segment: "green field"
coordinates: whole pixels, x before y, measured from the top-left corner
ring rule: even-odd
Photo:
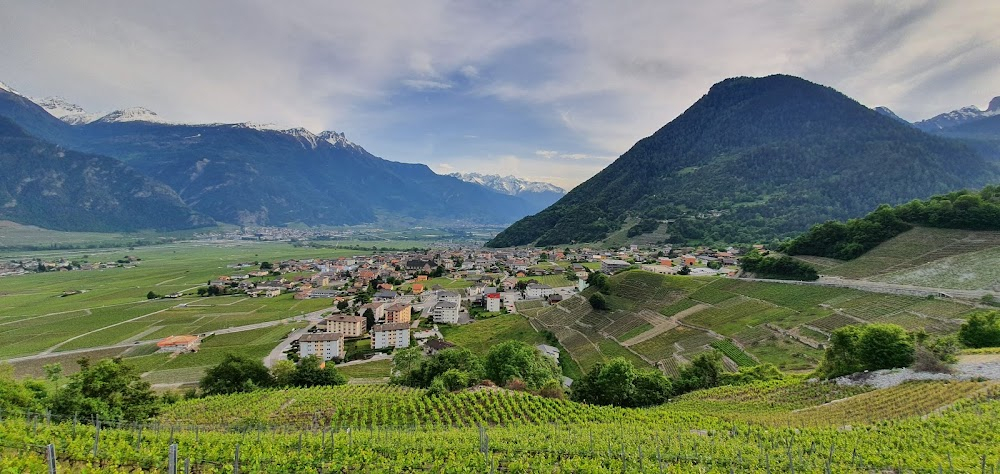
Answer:
[[[440,330],[447,341],[469,350],[479,355],[485,355],[494,344],[510,340],[519,340],[534,345],[546,343],[544,336],[536,331],[523,316],[516,314],[507,314],[459,326],[441,326]]]
[[[530,276],[517,278],[520,281],[525,281],[534,280],[538,283],[548,285],[554,288],[563,287],[574,286],[576,283],[567,279],[564,275],[543,275],[539,276]]]
[[[237,456],[241,472],[567,472],[609,473],[844,472],[991,472],[1000,460],[1000,392],[989,382],[911,382],[881,391],[791,379],[743,386],[728,386],[689,393],[657,408],[629,409],[586,405],[503,390],[481,390],[432,395],[422,390],[394,386],[360,385],[304,389],[278,389],[184,401],[172,405],[140,431],[136,425],[103,424],[98,437],[94,426],[69,419],[30,418],[7,412],[0,424],[4,455],[0,457],[1,472],[45,472],[45,457],[35,446],[55,445],[58,472],[165,472],[168,445],[176,442],[179,456],[196,472],[229,473]]]
[[[389,377],[392,364],[391,360],[386,359],[345,366],[335,366],[338,372],[352,379],[373,379]]]
[[[669,373],[678,365],[705,351],[720,349],[732,362],[731,367],[762,362],[771,363],[786,371],[808,371],[814,369],[822,358],[822,350],[816,345],[826,341],[831,331],[844,325],[871,322],[885,322],[898,324],[909,330],[923,329],[932,334],[952,334],[959,328],[955,320],[973,311],[973,306],[958,302],[864,292],[850,289],[759,282],[731,279],[666,276],[640,271],[629,271],[611,277],[610,311],[594,311],[582,296],[570,298],[555,307],[525,308],[525,314],[556,335],[578,363],[586,370],[596,363],[623,355],[641,368],[655,363]],[[588,289],[583,296],[588,296],[594,290]]]
[[[444,277],[437,278],[431,278],[426,281],[420,282],[413,282],[423,285],[425,291],[430,291],[434,286],[438,285],[445,289],[454,290],[463,289],[472,286],[472,282],[462,279],[455,279]],[[408,291],[411,289],[412,283],[407,283],[399,287],[400,291]]]
[[[100,270],[39,273],[0,279],[0,359],[36,354],[46,350],[61,351],[98,347],[140,340],[150,340],[178,334],[207,332],[223,328],[279,320],[328,307],[331,301],[322,299],[297,301],[287,294],[277,298],[250,299],[243,297],[201,298],[194,296],[165,300],[146,300],[149,290],[159,294],[179,292],[192,293],[212,278],[238,273],[225,265],[239,262],[356,255],[363,251],[299,248],[287,244],[227,242],[218,244],[188,243],[138,248],[134,250],[116,249],[33,252],[18,257],[59,258],[108,262],[130,255],[141,259],[135,268],[115,268]],[[82,291],[70,296],[62,296],[65,291]]]

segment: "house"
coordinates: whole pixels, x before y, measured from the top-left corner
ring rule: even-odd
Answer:
[[[623,260],[615,259],[605,259],[601,261],[601,271],[608,274],[612,274],[626,269],[632,265],[628,262]]]
[[[436,267],[433,262],[428,260],[415,259],[413,260],[407,260],[405,267],[408,271],[417,272],[422,272],[429,273]]]
[[[409,323],[411,319],[411,313],[412,309],[411,305],[402,303],[397,303],[391,305],[385,309],[385,319],[386,323]]]
[[[420,282],[427,281],[428,279],[427,275],[418,275],[415,280],[415,281]]]
[[[275,297],[280,296],[282,290],[271,288],[267,288],[263,289],[257,288],[259,289],[251,290],[247,291],[247,295],[251,297],[264,297],[271,298]]]
[[[542,284],[528,284],[525,291],[526,298],[545,298],[552,294],[554,291],[550,286]]]
[[[397,292],[389,290],[383,290],[375,293],[373,297],[373,301],[378,302],[392,302],[400,296]]]
[[[670,258],[666,257],[662,257],[658,259],[658,261],[659,265],[664,266],[672,266],[673,262]]]
[[[344,335],[341,333],[325,332],[304,334],[299,340],[299,353],[300,357],[306,357],[312,355],[319,357],[322,360],[343,359],[346,354],[346,350],[344,342]]]
[[[541,344],[535,347],[545,355],[553,359],[553,361],[558,365],[558,360],[560,353],[559,349],[553,346],[548,345],[544,344]]]
[[[186,352],[196,352],[200,343],[200,339],[198,336],[190,335],[183,335],[181,336],[172,336],[165,338],[157,343],[160,352],[166,352],[183,353]]]
[[[437,298],[443,301],[448,301],[457,304],[461,304],[461,295],[455,292],[449,291],[440,291]]]
[[[361,316],[337,315],[325,317],[327,332],[341,333],[346,337],[359,337],[363,335],[365,328],[365,318]]]
[[[486,295],[485,300],[485,309],[490,312],[499,312],[501,309],[501,295],[498,293],[491,293]]]
[[[694,255],[686,254],[681,257],[683,258],[682,259],[683,265],[688,266],[693,266],[697,264],[697,259]]]
[[[388,323],[374,326],[371,331],[370,336],[372,349],[382,349],[391,347],[400,348],[404,348],[409,346],[410,336],[409,332],[410,328],[408,323]]]
[[[376,321],[383,321],[385,318],[385,309],[388,305],[384,303],[378,302],[370,303],[362,306],[359,311],[359,316],[364,316],[367,310],[372,310],[374,317]]]
[[[548,303],[553,305],[558,303],[562,301],[563,299],[562,295],[558,294],[559,293],[550,294],[547,298]]]
[[[434,323],[445,324],[458,324],[460,305],[449,301],[442,300],[435,304],[431,311]]]
[[[443,350],[450,348],[455,347],[455,345],[449,342],[445,341],[441,339],[429,339],[424,345],[424,353],[429,356],[432,356]]]
[[[411,285],[411,290],[414,295],[418,295],[424,292],[424,284],[415,283]]]
[[[314,289],[309,293],[308,298],[334,298],[340,294],[340,290],[330,289]]]

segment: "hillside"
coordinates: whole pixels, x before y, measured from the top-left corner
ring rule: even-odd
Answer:
[[[627,357],[640,367],[654,365],[675,376],[678,368],[700,353],[716,349],[725,353],[727,366],[732,368],[770,362],[783,370],[804,371],[814,369],[822,357],[821,344],[826,343],[832,331],[846,325],[879,322],[898,324],[909,330],[921,328],[932,334],[946,334],[956,332],[963,318],[974,308],[964,303],[864,292],[850,289],[757,282],[719,278],[698,278],[660,275],[641,271],[629,271],[611,277],[610,311],[595,311],[582,296],[574,296],[552,307],[517,306],[538,329],[551,331],[585,372],[595,364],[619,356]],[[587,296],[594,290],[588,289],[583,296]]]
[[[779,75],[762,78],[731,78],[717,84],[688,110],[649,137],[643,139],[612,164],[541,213],[520,220],[488,243],[493,247],[534,244],[542,246],[601,240],[619,229],[628,218],[636,219],[639,229],[656,230],[658,222],[667,221],[671,241],[710,241],[749,242],[794,235],[817,222],[860,216],[882,203],[896,204],[950,190],[983,185],[998,176],[998,167],[959,143],[929,135],[868,108],[834,90],[795,77]]]
[[[244,225],[282,225],[298,223],[315,226],[378,223],[397,226],[416,224],[508,224],[542,207],[517,196],[512,196],[452,177],[436,174],[425,165],[394,162],[374,156],[339,133],[328,131],[316,134],[303,129],[278,130],[250,124],[221,124],[187,125],[162,122],[153,112],[139,108],[122,109],[95,120],[64,123],[33,102],[11,90],[0,89],[0,116],[6,116],[35,136],[70,149],[119,159],[148,177],[166,184],[196,211],[221,222]]]
[[[201,227],[215,224],[212,220],[193,212],[172,189],[142,175],[119,161],[107,157],[70,151],[34,138],[9,119],[0,116],[0,166],[4,171],[0,177],[0,219],[62,231],[126,231],[149,230],[167,231]]]
[[[0,457],[0,469],[12,472],[45,472],[45,456],[33,447],[54,443],[59,471],[118,472],[166,470],[169,446],[176,442],[178,461],[198,472],[242,472],[437,472],[592,472],[596,473],[717,472],[875,472],[937,472],[947,465],[957,472],[976,472],[998,459],[995,447],[1000,441],[1000,403],[990,382],[920,382],[879,390],[791,380],[706,390],[689,394],[658,408],[634,409],[599,407],[493,389],[430,396],[421,390],[372,386],[279,390],[178,402],[156,420],[143,424],[102,424],[99,431],[85,420],[38,418],[7,412],[0,424],[5,456]]]

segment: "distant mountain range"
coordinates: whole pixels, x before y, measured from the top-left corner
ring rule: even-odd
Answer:
[[[7,117],[27,134],[64,149],[116,158],[152,182],[171,190],[203,222],[214,221],[245,225],[349,225],[376,222],[391,225],[507,224],[544,208],[552,201],[541,203],[537,194],[510,194],[448,176],[438,175],[424,165],[393,162],[371,155],[362,147],[349,141],[343,133],[328,131],[316,134],[301,128],[279,130],[275,126],[246,123],[193,125],[168,123],[152,111],[142,108],[126,108],[106,114],[92,114],[62,98],[30,99],[0,83],[0,116]],[[135,228],[136,218],[124,210],[118,228],[110,220],[95,228],[74,224],[74,230],[126,230]],[[20,213],[16,222],[43,226],[45,208],[36,208],[34,213]],[[15,178],[28,165],[12,159],[4,172]],[[188,222],[163,221],[167,228],[187,228]]]
[[[677,242],[756,242],[795,235],[822,221],[863,216],[881,203],[895,204],[967,187],[978,187],[1000,178],[999,164],[959,142],[926,134],[885,110],[874,111],[831,89],[793,76],[778,75],[761,78],[734,78],[719,82],[685,112],[652,135],[638,142],[616,161],[541,213],[521,219],[486,244],[495,247],[533,244],[543,246],[599,241],[621,230],[631,236],[665,230],[666,240]]]
[[[542,209],[552,204],[566,194],[565,190],[549,183],[529,181],[512,176],[486,175],[475,173],[453,173],[449,175],[467,182],[479,184],[502,194],[520,197]]]

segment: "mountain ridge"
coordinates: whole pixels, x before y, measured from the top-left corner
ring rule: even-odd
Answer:
[[[831,88],[784,74],[761,78],[737,77],[718,82],[687,110],[652,135],[641,140],[616,161],[545,210],[515,223],[486,244],[493,247],[534,244],[544,246],[599,241],[621,228],[629,217],[640,220],[638,226],[649,233],[668,221],[669,240],[680,242],[709,241],[748,242],[793,236],[818,222],[861,216],[883,202],[897,204],[907,200],[971,186],[980,186],[999,174],[996,166],[959,143],[931,136],[870,109]]]

